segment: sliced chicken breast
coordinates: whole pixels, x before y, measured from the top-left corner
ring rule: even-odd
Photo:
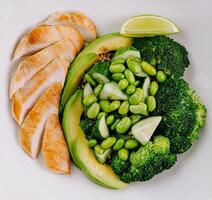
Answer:
[[[38,25],[67,25],[72,26],[79,30],[83,36],[85,41],[88,42],[94,40],[97,36],[96,26],[95,25],[91,19],[81,12],[80,12],[74,11],[76,12],[58,12],[51,15],[45,20]]]
[[[43,137],[42,148],[42,154],[44,158],[45,163],[50,170],[57,173],[70,174],[70,158],[68,149],[67,145],[62,129],[60,125],[59,119],[57,114],[50,114],[46,123]]]
[[[18,68],[13,77],[11,81],[10,90],[10,97],[21,88],[22,88],[29,79],[36,73],[41,69],[44,67],[54,59],[58,57],[64,56],[65,57],[71,62],[73,61],[77,53],[77,50],[73,42],[68,38],[67,38],[57,42],[33,55],[28,57],[19,63]]]
[[[27,113],[33,106],[38,99],[46,89],[56,81],[61,83],[63,85],[67,71],[69,65],[69,61],[64,57],[60,57],[55,59],[46,66],[36,73],[31,79],[27,81],[23,88],[19,89],[12,97],[12,113],[14,118],[18,123],[20,126],[24,119],[24,118]]]
[[[27,154],[33,158],[36,158],[40,150],[45,125],[48,118],[50,114],[58,114],[58,110],[60,94],[62,89],[62,87],[61,83],[55,82],[57,83],[52,84],[43,94],[39,99],[27,116],[23,123],[21,127],[20,134],[20,141],[23,148],[26,152]]]
[[[70,26],[61,26],[57,25],[59,26],[42,26],[36,27],[29,32],[21,38],[20,42],[18,44],[16,49],[14,53],[13,59],[17,59],[25,55],[27,55],[33,53],[42,49],[52,44],[65,38],[68,38],[73,41],[74,44],[78,52],[79,52],[83,45],[83,38],[80,32],[76,29]]]

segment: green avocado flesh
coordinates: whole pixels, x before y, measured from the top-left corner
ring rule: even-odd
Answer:
[[[81,51],[81,52],[70,66],[70,69],[67,75],[60,101],[60,114],[61,114],[63,110],[66,103],[71,95],[72,95],[79,85],[86,71],[97,61],[99,54],[104,53],[115,50],[122,47],[127,47],[131,45],[132,43],[132,39],[119,35],[121,34],[115,33],[113,33],[100,37],[92,42]]]
[[[83,107],[81,103],[82,97],[82,90],[77,90],[70,98],[67,103],[64,110],[62,122],[63,129],[65,134],[70,152],[74,161],[78,167],[82,169],[85,174],[94,182],[105,187],[114,189],[118,189],[126,187],[127,185],[126,183],[122,182],[109,165],[100,164],[97,160],[92,150],[89,148],[87,139],[86,139],[85,135],[80,127],[80,119],[83,112]]]

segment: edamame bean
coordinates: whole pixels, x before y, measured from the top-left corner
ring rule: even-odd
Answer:
[[[147,113],[147,105],[141,102],[142,103],[140,103],[137,105],[131,105],[129,108],[132,113],[137,114],[146,115]]]
[[[129,117],[125,117],[121,119],[116,126],[116,132],[120,134],[122,134],[126,132],[128,132],[126,131],[130,128],[131,124],[131,119]]]
[[[156,100],[154,96],[148,96],[146,100],[147,107],[149,112],[151,112],[155,110],[156,106]]]
[[[130,95],[131,93],[132,95],[135,91],[136,90],[135,85],[132,85],[132,84],[128,86],[126,90],[126,93]]]
[[[116,100],[112,102],[111,101],[110,107],[110,111],[113,111],[119,108],[121,103],[120,101]]]
[[[114,121],[115,119],[114,115],[109,115],[106,119],[106,123],[107,125],[111,125]]]
[[[101,146],[103,149],[107,149],[111,147],[115,144],[116,140],[116,138],[112,136],[113,137],[108,137],[104,140],[102,141]]]
[[[129,109],[129,102],[127,101],[123,101],[120,106],[118,112],[119,114],[124,115],[128,113]]]
[[[107,100],[102,100],[99,102],[100,106],[100,107],[104,112],[109,113],[110,111],[110,102]]]
[[[120,73],[124,72],[125,68],[126,67],[122,64],[111,64],[109,68],[109,71],[112,73]]]
[[[83,99],[83,103],[85,106],[89,106],[94,103],[97,102],[97,97],[93,94],[91,94],[87,96]]]
[[[162,82],[161,83],[165,81],[167,79],[167,75],[162,71],[158,71],[156,76],[156,80],[157,78],[158,82]]]
[[[140,62],[136,61],[135,59],[131,57],[131,59],[130,57],[127,61],[127,65],[130,70],[135,74],[139,74],[140,73],[142,69],[141,70]]]
[[[134,85],[137,87],[140,83],[140,81],[138,80],[136,81],[135,81]]]
[[[125,79],[123,79],[119,81],[118,85],[121,90],[125,90],[129,84],[127,80]]]
[[[125,63],[125,59],[121,58],[119,58],[114,60],[113,59],[112,64],[121,64]]]
[[[93,119],[95,119],[99,113],[100,109],[100,107],[98,103],[94,103],[88,108],[87,113],[88,118]]]
[[[149,89],[150,94],[154,96],[155,96],[157,92],[159,87],[158,86],[158,85],[156,81],[152,81],[154,82],[151,82]]]
[[[131,73],[133,72],[128,69],[127,68],[124,72],[125,76],[127,80],[130,84],[134,84],[135,80],[135,77],[133,73]]]
[[[115,130],[116,129],[116,125],[120,122],[120,119],[116,119],[114,123],[112,124],[111,129],[111,130]]]
[[[104,152],[104,150],[99,144],[94,147],[94,151],[100,154],[103,154]]]
[[[88,83],[93,86],[96,86],[96,82],[95,81],[89,74],[85,74],[85,78]]]
[[[134,124],[138,122],[139,120],[140,122],[141,116],[137,114],[134,114],[130,116],[132,124]]]
[[[127,149],[123,148],[118,151],[118,155],[121,160],[126,161],[128,159],[129,155],[129,153]]]
[[[91,148],[95,146],[97,144],[97,140],[95,139],[90,139],[88,142],[88,146]]]
[[[115,151],[119,150],[124,146],[125,140],[122,138],[121,138],[117,140],[113,147],[114,152]]]
[[[94,89],[94,93],[97,97],[99,95],[103,87],[103,84],[98,84]]]
[[[97,119],[101,119],[104,115],[106,118],[107,115],[108,114],[104,112],[100,112],[97,117]]]
[[[134,139],[130,139],[128,140],[127,140],[125,144],[125,148],[131,150],[137,148],[139,145],[138,141]]]
[[[124,79],[124,74],[120,73],[115,73],[112,75],[112,79],[116,81],[120,81],[120,80]]]
[[[155,76],[156,74],[157,73],[155,68],[150,64],[145,61],[144,60],[141,64],[141,66],[144,71],[145,72],[151,76]]]
[[[129,102],[131,105],[135,105],[139,104],[142,100],[144,95],[144,91],[142,89],[138,88],[137,88],[134,94],[132,94],[129,98]]]

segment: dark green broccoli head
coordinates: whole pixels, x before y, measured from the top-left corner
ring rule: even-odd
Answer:
[[[153,142],[149,142],[144,146],[140,147],[136,152],[131,153],[129,160],[127,161],[122,162],[117,156],[112,159],[112,163],[111,165],[114,171],[120,176],[121,180],[128,183],[138,181],[146,181],[150,179],[155,175],[159,173],[160,173],[166,169],[168,169],[174,165],[176,161],[176,155],[172,154],[170,154],[170,144],[169,139],[163,136],[155,136]],[[128,167],[124,167],[124,165],[126,166]]]
[[[80,126],[83,131],[88,139],[94,139],[101,140],[103,139],[99,131],[99,120],[95,121],[96,120],[92,120],[86,117],[84,117],[80,122]]]
[[[198,96],[184,79],[169,79],[164,83],[160,85],[160,88],[156,96],[157,104],[157,108],[153,115],[159,115],[163,116],[162,120],[156,131],[159,134],[161,134],[169,138],[171,145],[171,151],[175,153],[182,153],[186,151],[191,147],[193,143],[198,137],[200,130],[204,125],[206,116],[206,111],[205,107],[201,104]]]
[[[174,77],[178,78],[183,76],[185,69],[189,66],[188,53],[184,46],[176,42],[172,39],[168,37],[164,36],[155,36],[157,37],[152,37],[138,38],[134,39],[134,41],[133,46],[139,50],[141,55],[141,59],[146,61],[150,63],[155,66],[158,70],[162,70],[166,73]]]
[[[94,64],[94,65],[88,72],[92,77],[93,73],[99,73],[103,75],[108,78],[110,77],[109,66],[110,66],[110,62],[109,61],[106,61],[102,62],[98,62]]]

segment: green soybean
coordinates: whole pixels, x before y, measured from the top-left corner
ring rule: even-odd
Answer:
[[[131,119],[129,117],[125,117],[121,119],[116,126],[116,132],[120,134],[126,133],[130,127],[131,125]]]
[[[100,109],[100,107],[98,103],[94,103],[88,108],[87,113],[88,118],[93,119],[95,119],[99,113]]]
[[[146,100],[147,107],[149,112],[151,112],[155,110],[156,106],[156,100],[154,96],[148,96]]]
[[[121,160],[126,161],[128,159],[129,155],[129,151],[127,149],[123,148],[118,151],[118,155]]]
[[[94,151],[100,154],[103,154],[104,152],[104,150],[99,144],[94,147]]]
[[[122,64],[111,64],[109,68],[109,71],[112,73],[120,73],[124,72],[125,68],[126,67]]]
[[[121,58],[119,58],[114,60],[113,59],[112,64],[121,64],[125,63],[125,59]]]
[[[102,100],[99,102],[100,106],[100,107],[104,112],[109,113],[110,111],[110,102],[107,100]]]
[[[134,114],[130,116],[132,124],[134,124],[138,122],[139,120],[140,122],[141,116],[137,114]]]
[[[129,98],[129,102],[131,105],[135,105],[139,104],[142,100],[144,95],[144,91],[142,89],[138,88],[137,88],[134,94],[132,94]]]
[[[124,115],[128,113],[129,109],[129,102],[127,101],[123,101],[120,106],[118,112],[119,114]]]
[[[106,118],[107,115],[108,114],[104,112],[100,112],[97,117],[97,119],[101,119],[104,115]]]
[[[154,82],[151,82],[149,89],[150,94],[154,96],[155,96],[159,88],[159,87],[156,81],[152,81]]]
[[[91,148],[95,146],[97,144],[97,140],[95,139],[90,139],[88,142],[88,146]]]
[[[120,122],[120,119],[116,119],[112,125],[111,128],[111,130],[115,130],[116,129],[116,125]]]
[[[121,138],[117,140],[113,147],[114,152],[115,151],[119,150],[124,146],[125,140],[122,138]]]
[[[128,140],[127,140],[124,146],[125,148],[131,150],[137,148],[139,145],[138,141],[134,139],[130,139]]]
[[[133,73],[131,73],[133,72],[128,69],[127,68],[124,72],[125,76],[127,80],[130,84],[134,84],[135,80],[135,77]]]
[[[126,93],[130,95],[131,93],[132,95],[135,91],[136,90],[135,85],[132,85],[132,84],[128,86],[126,90]]]
[[[89,74],[85,74],[85,78],[88,83],[93,86],[96,86],[96,82],[95,81]]]
[[[119,81],[118,85],[121,90],[125,90],[128,86],[129,84],[127,80],[125,79],[123,79]]]
[[[144,60],[141,64],[141,66],[144,72],[148,73],[147,74],[151,76],[155,76],[156,74],[157,73],[155,68],[150,64],[145,61]]]
[[[115,144],[116,140],[116,138],[112,136],[113,137],[108,137],[104,140],[102,141],[101,146],[103,149],[107,149],[111,147]]]
[[[97,102],[97,97],[93,94],[91,94],[87,96],[83,99],[83,103],[85,106],[89,106],[94,103]]]
[[[167,75],[162,71],[158,71],[156,76],[156,80],[157,78],[158,82],[162,82],[161,83],[165,81],[167,79]]]
[[[111,125],[114,121],[115,119],[114,115],[109,115],[106,119],[106,123],[107,125]]]
[[[132,57],[127,60],[127,65],[130,70],[135,74],[139,74],[142,70],[140,64],[140,62],[139,62],[133,58]]]
[[[94,93],[97,97],[99,95],[103,87],[103,84],[98,84],[94,89]]]
[[[110,103],[110,111],[113,111],[119,108],[121,103],[120,101],[116,100]]]
[[[120,80],[124,79],[124,74],[122,73],[115,73],[112,75],[112,79],[116,81],[120,81]]]
[[[138,105],[131,105],[129,108],[132,113],[137,114],[146,115],[147,113],[147,105],[143,103],[139,103]]]

